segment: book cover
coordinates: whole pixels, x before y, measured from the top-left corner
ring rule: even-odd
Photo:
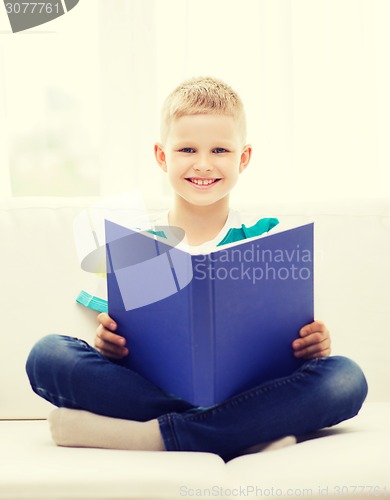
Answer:
[[[164,390],[199,406],[211,406],[264,382],[288,375],[304,362],[294,357],[291,343],[298,337],[300,328],[314,320],[313,261],[313,224],[308,224],[281,232],[241,241],[205,255],[191,255],[158,236],[134,231],[106,220],[107,277],[109,314],[118,323],[118,332],[126,337],[130,354],[120,362],[139,373]]]

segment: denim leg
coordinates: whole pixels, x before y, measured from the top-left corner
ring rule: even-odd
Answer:
[[[180,414],[172,413],[158,418],[166,450],[203,451],[216,453],[226,460],[233,458],[250,446],[264,442],[272,441],[287,435],[302,436],[325,427],[331,426],[356,415],[360,409],[367,394],[368,387],[363,373],[357,364],[347,358],[335,356],[315,359],[307,362],[290,376],[266,383],[238,395],[220,404],[204,409],[196,408]]]
[[[26,369],[33,390],[39,395],[57,406],[85,410],[106,416],[141,421],[146,421],[167,413],[185,411],[195,407],[189,403],[169,394],[154,385],[138,374],[106,358],[84,341],[70,337],[58,335],[48,335],[35,344],[27,360]]]

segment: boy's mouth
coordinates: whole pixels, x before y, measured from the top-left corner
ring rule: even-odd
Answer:
[[[200,178],[195,177],[191,178],[186,178],[186,180],[197,186],[202,187],[206,187],[216,183],[222,179],[218,178]]]

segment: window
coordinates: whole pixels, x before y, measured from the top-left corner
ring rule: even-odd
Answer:
[[[1,18],[1,28],[9,30],[0,34],[0,125],[1,133],[2,189],[15,196],[42,196],[97,195],[100,188],[99,157],[100,129],[100,92],[98,26],[98,3],[81,1],[79,6],[62,17],[29,31],[11,34],[7,18]]]

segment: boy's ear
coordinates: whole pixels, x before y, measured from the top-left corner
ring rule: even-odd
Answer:
[[[161,169],[165,172],[167,172],[166,159],[165,153],[163,147],[164,146],[160,143],[156,143],[154,146],[154,152],[156,160]]]
[[[239,170],[239,173],[241,173],[245,170],[249,163],[251,158],[252,152],[252,146],[248,144],[249,145],[245,145],[241,154]]]

